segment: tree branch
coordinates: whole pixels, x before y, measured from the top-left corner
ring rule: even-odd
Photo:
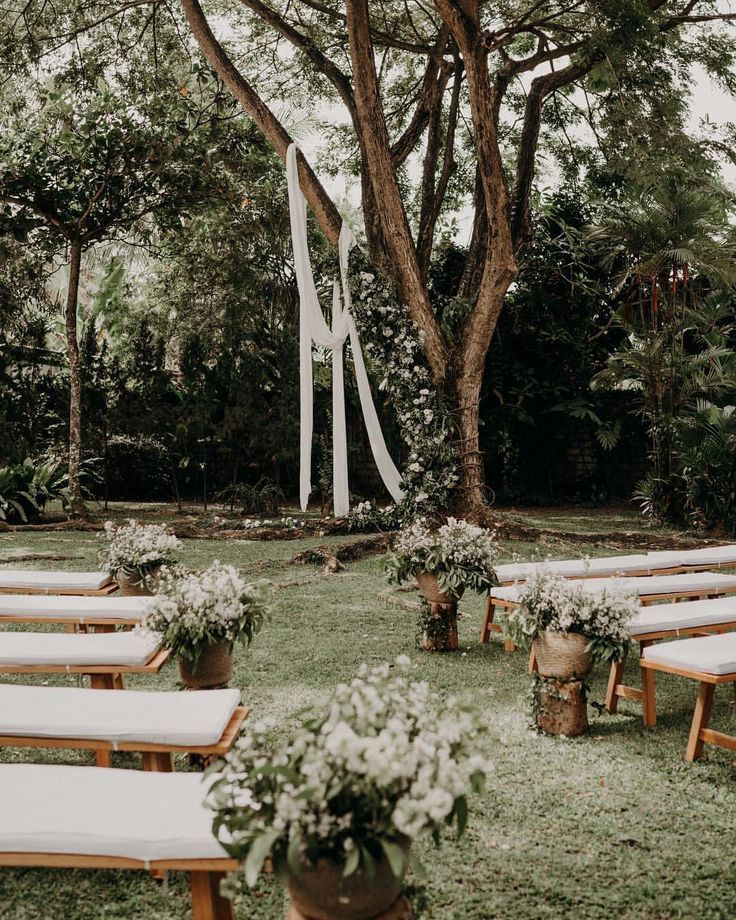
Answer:
[[[370,30],[367,0],[347,0],[346,8],[356,105],[363,128],[367,166],[372,185],[381,195],[380,216],[384,239],[390,254],[393,268],[392,275],[401,297],[407,305],[413,318],[425,333],[424,350],[436,383],[440,385],[446,372],[446,343],[430,305],[426,287],[420,274],[416,253],[401,195],[393,168],[387,127],[381,101]]]
[[[198,0],[180,0],[191,30],[205,57],[226,86],[263,133],[278,155],[285,161],[287,149],[292,142],[292,138],[252,87],[239,72],[213,34]],[[337,245],[342,222],[339,212],[309,165],[300,152],[298,160],[300,186],[323,231],[333,246]]]

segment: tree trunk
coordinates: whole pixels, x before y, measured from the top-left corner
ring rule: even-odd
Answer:
[[[79,239],[71,242],[69,278],[65,311],[65,320],[67,347],[67,357],[70,375],[69,450],[68,475],[69,485],[69,516],[87,518],[87,510],[82,496],[80,478],[81,456],[81,388],[80,355],[77,331],[77,309],[80,279],[82,244]]]

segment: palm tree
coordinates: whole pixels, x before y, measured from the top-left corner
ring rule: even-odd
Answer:
[[[673,479],[677,427],[681,418],[694,411],[698,400],[716,401],[736,386],[736,357],[731,347],[733,310],[729,292],[736,284],[736,239],[728,224],[730,200],[721,190],[652,186],[602,207],[602,220],[587,232],[601,259],[611,273],[613,292],[622,299],[617,320],[627,335],[622,346],[610,356],[607,366],[592,380],[593,387],[621,389],[631,395],[632,410],[643,419],[649,434],[652,469],[640,495],[660,514],[671,516],[677,505]]]

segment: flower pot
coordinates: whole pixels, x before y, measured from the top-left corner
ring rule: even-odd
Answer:
[[[137,573],[131,573],[119,572],[116,579],[120,589],[120,593],[124,596],[152,596],[157,586],[160,570],[160,566],[142,576]]]
[[[448,605],[455,604],[462,594],[462,588],[457,596],[450,595],[445,593],[440,590],[438,580],[436,576],[426,572],[414,572],[420,591],[429,603]]]
[[[196,662],[180,656],[179,661],[179,670],[182,683],[190,689],[213,689],[227,686],[233,670],[233,652],[228,642],[219,642],[206,647]]]
[[[532,640],[532,648],[537,664],[538,673],[542,676],[567,680],[586,676],[590,672],[592,665],[592,657],[590,652],[586,650],[589,643],[587,638],[577,633],[559,632],[547,630]]]
[[[536,691],[537,717],[537,727],[545,733],[570,737],[574,737],[584,734],[588,729],[587,706],[584,681],[575,681],[546,680],[541,682]]]
[[[343,876],[344,865],[320,858],[315,866],[304,864],[300,878],[288,871],[287,886],[292,905],[308,920],[372,920],[381,916],[399,900],[401,883],[393,874],[385,857],[375,862],[375,873],[368,879],[361,868],[347,878]],[[407,855],[409,848],[408,839],[403,845]]]

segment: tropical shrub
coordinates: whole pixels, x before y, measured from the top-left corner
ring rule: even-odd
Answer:
[[[59,462],[49,461],[36,464],[27,458],[22,464],[0,468],[0,519],[9,523],[26,523],[42,514],[49,501],[60,500],[66,507],[68,494],[68,479],[65,467]]]

